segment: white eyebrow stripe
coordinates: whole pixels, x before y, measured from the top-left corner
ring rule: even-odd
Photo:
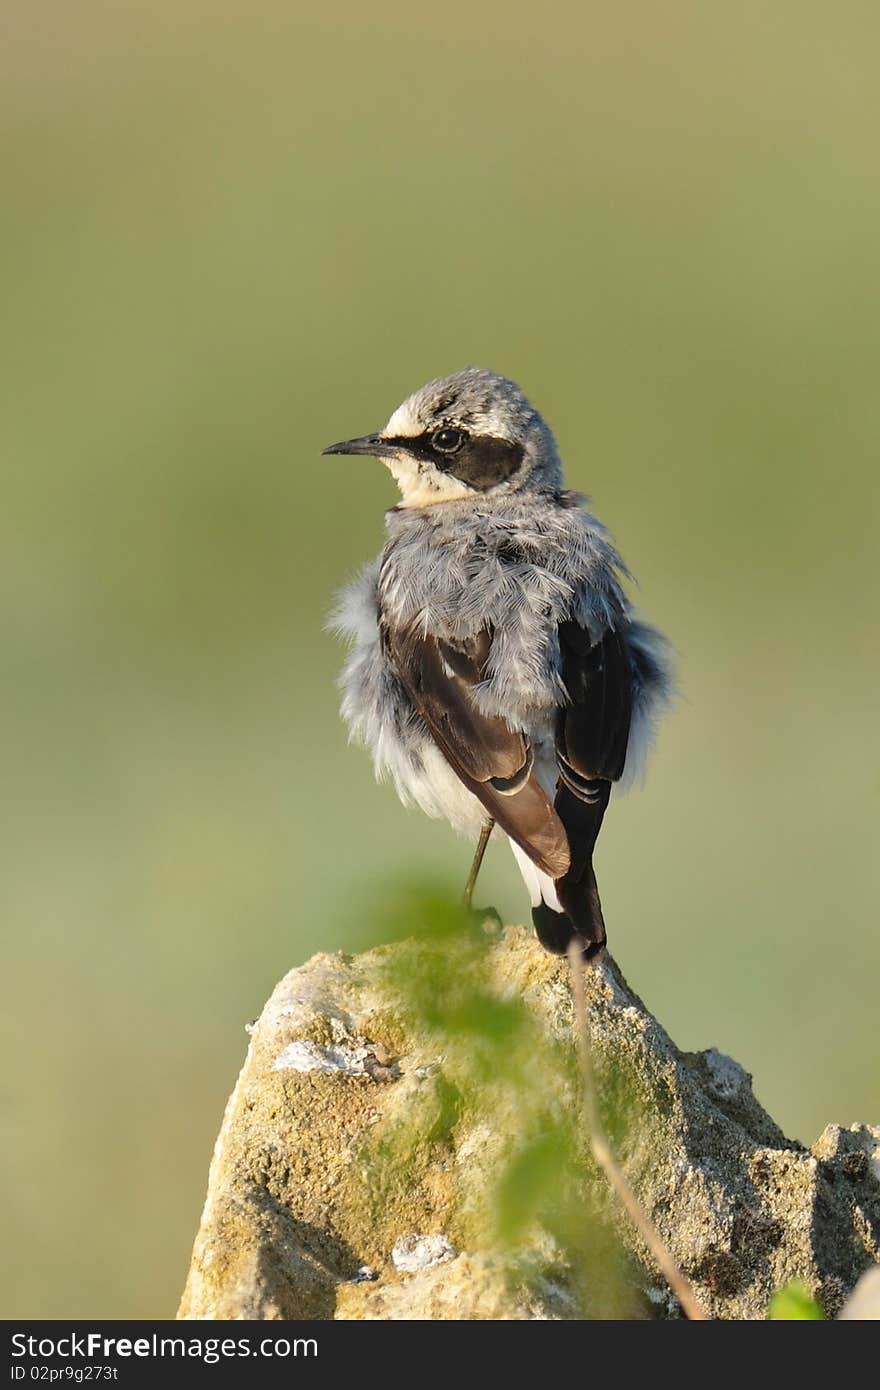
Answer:
[[[423,422],[419,419],[411,401],[407,399],[393,413],[382,432],[387,437],[413,438],[423,434],[425,426]]]

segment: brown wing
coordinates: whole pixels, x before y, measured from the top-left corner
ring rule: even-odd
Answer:
[[[481,682],[492,634],[484,630],[476,638],[454,644],[412,631],[402,632],[385,626],[383,633],[386,649],[395,670],[444,757],[465,786],[478,798],[489,814],[530,857],[537,866],[555,878],[567,872],[571,861],[564,827],[532,770],[533,756],[529,741],[523,733],[512,729],[503,718],[485,715],[478,709],[471,692]]]

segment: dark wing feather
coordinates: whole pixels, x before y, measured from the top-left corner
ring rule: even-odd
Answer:
[[[387,626],[382,629],[386,650],[397,674],[441,752],[462,782],[478,799],[501,828],[524,849],[537,866],[555,878],[567,872],[571,861],[564,827],[532,770],[532,749],[523,732],[512,730],[503,718],[482,714],[471,695],[474,687],[481,682],[492,635],[486,630],[473,639],[451,643],[410,630],[404,632]]]
[[[566,830],[571,859],[569,870],[555,882],[560,903],[580,934],[598,948],[605,942],[605,931],[591,858],[610,796],[611,783],[620,777],[624,769],[632,710],[632,674],[627,650],[619,633],[610,630],[596,643],[576,622],[568,620],[559,625],[561,672],[569,702],[557,712],[556,749],[559,777],[554,807]]]
[[[568,770],[584,782],[600,779],[610,781],[618,780],[624,769],[632,710],[632,672],[626,648],[619,632],[608,630],[598,642],[592,643],[589,634],[574,621],[560,623],[558,630],[563,681],[570,702],[560,710],[557,731],[557,755],[561,770]]]

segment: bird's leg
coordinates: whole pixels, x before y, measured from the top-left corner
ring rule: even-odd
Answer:
[[[463,896],[464,905],[467,910],[471,910],[473,892],[483,860],[487,844],[495,824],[494,819],[489,818],[482,826],[478,842]]]

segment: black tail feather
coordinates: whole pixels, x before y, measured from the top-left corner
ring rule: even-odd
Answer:
[[[562,913],[542,903],[531,911],[537,935],[545,949],[555,954],[565,954],[573,937],[582,941],[585,959],[594,959],[603,953],[606,941],[605,925],[592,860],[592,854],[610,796],[611,784],[607,780],[595,779],[595,801],[585,802],[564,784],[559,786],[555,801],[555,809],[563,823],[571,850],[571,864],[567,873],[554,881]]]
[[[546,950],[554,954],[565,955],[573,938],[582,944],[584,959],[596,959],[604,953],[606,938],[605,926],[595,876],[590,865],[587,881],[581,885],[576,907],[572,900],[565,904],[566,911],[558,912],[543,902],[532,909],[532,917],[538,939]],[[560,879],[556,885],[559,894]]]

